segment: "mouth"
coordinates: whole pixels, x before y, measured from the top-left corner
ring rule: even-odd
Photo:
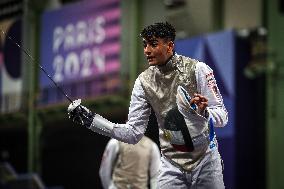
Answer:
[[[147,61],[149,62],[153,62],[154,58],[153,56],[147,56]]]

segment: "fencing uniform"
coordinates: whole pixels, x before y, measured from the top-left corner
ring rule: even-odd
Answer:
[[[151,105],[155,113],[159,127],[159,136],[162,154],[162,166],[160,170],[159,183],[159,188],[171,188],[175,187],[186,188],[216,188],[220,189],[224,188],[221,160],[218,150],[216,138],[213,129],[208,126],[210,120],[215,127],[221,127],[225,126],[228,120],[227,113],[224,104],[211,68],[205,64],[190,58],[174,54],[166,64],[161,66],[151,66],[138,76],[135,82],[132,92],[127,124],[116,124],[109,121],[97,114],[94,117],[92,123],[89,128],[94,131],[127,143],[135,144],[142,138],[146,129],[151,111]],[[181,86],[191,96],[195,93],[201,94],[208,99],[208,106],[205,111],[199,114],[190,109],[186,109],[181,105],[177,99],[178,91]]]
[[[134,145],[121,142],[114,139],[111,139],[108,143],[104,152],[99,172],[103,187],[106,189],[147,189],[149,184],[151,189],[157,189],[157,178],[159,169],[160,161],[160,152],[158,146],[152,141],[147,137],[143,137],[138,143]]]

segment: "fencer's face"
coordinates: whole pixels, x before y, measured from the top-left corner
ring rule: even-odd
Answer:
[[[166,63],[169,58],[173,55],[174,44],[172,41],[168,41],[164,39],[153,37],[149,39],[147,39],[143,38],[143,41],[144,53],[148,62],[150,66],[158,65],[162,65]]]

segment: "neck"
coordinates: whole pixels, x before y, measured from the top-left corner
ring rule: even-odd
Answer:
[[[158,69],[162,72],[167,72],[175,69],[176,65],[176,58],[175,54],[174,54],[170,56],[166,62],[162,65],[158,65]]]
[[[173,58],[174,54],[172,54],[172,56],[171,54],[167,60],[166,60],[164,64],[157,65],[160,67],[165,66],[169,63],[170,63],[172,58]]]

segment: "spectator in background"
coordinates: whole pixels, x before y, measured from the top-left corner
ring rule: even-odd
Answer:
[[[100,178],[104,189],[147,189],[145,188],[156,189],[157,187],[157,179],[160,161],[160,152],[158,146],[148,137],[144,136],[138,143],[134,145],[125,143],[114,139],[111,139],[108,143],[104,152],[99,172]]]

